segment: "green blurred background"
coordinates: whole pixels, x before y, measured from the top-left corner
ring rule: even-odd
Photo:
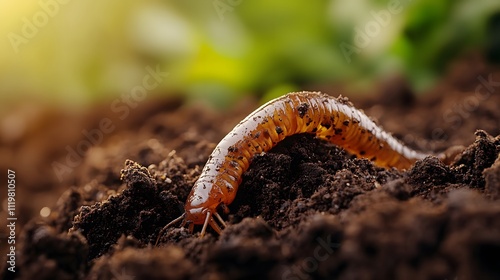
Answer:
[[[4,109],[14,103],[28,100],[67,106],[89,106],[98,101],[107,101],[128,92],[135,86],[141,84],[147,67],[160,69],[170,74],[151,94],[184,94],[191,99],[201,99],[220,107],[227,106],[243,95],[255,94],[267,99],[294,90],[313,90],[316,85],[341,84],[357,89],[367,88],[382,77],[399,73],[407,78],[415,91],[421,92],[433,84],[453,59],[469,51],[480,51],[491,61],[498,61],[500,4],[498,0],[463,1],[453,0],[388,1],[348,0],[313,1],[218,0],[200,1],[60,0],[18,1],[0,1],[1,23],[0,30],[4,37],[0,46],[0,109]]]

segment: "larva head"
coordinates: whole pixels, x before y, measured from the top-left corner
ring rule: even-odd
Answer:
[[[193,187],[185,205],[185,211],[186,215],[185,220],[192,223],[197,224],[203,224],[205,221],[208,212],[215,213],[217,208],[222,201],[222,193],[215,190],[219,188],[214,188],[212,183],[207,183],[206,181],[202,181],[198,180]]]

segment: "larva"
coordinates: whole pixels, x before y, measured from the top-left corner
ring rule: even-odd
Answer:
[[[302,133],[310,133],[321,139],[331,142],[358,156],[370,159],[377,165],[388,168],[393,167],[401,169],[408,169],[417,159],[422,159],[428,155],[408,148],[378,126],[363,113],[355,108],[345,99],[337,98],[317,92],[299,92],[288,94],[270,101],[260,107],[243,120],[226,136],[220,142],[210,156],[199,178],[194,185],[185,204],[185,213],[165,226],[160,233],[174,223],[183,220],[182,226],[188,223],[191,232],[195,224],[203,224],[201,235],[203,236],[208,224],[220,234],[222,228],[214,221],[214,215],[224,227],[224,222],[217,211],[219,207],[227,212],[227,205],[231,204],[235,197],[244,172],[248,169],[252,159],[255,155],[269,150],[286,137],[292,135]]]

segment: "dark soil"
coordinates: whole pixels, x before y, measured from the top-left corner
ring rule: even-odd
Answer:
[[[433,156],[419,161],[408,171],[388,170],[374,166],[370,161],[353,157],[340,148],[307,135],[294,135],[282,141],[268,153],[255,157],[225,218],[229,225],[219,236],[210,229],[205,237],[198,238],[199,226],[192,235],[186,228],[170,227],[162,237],[158,246],[154,245],[161,227],[182,214],[184,201],[209,155],[219,140],[240,120],[258,105],[254,100],[245,100],[227,113],[216,113],[200,107],[183,105],[179,99],[157,100],[142,103],[123,121],[112,115],[107,106],[71,113],[50,109],[21,109],[13,113],[17,119],[29,123],[36,121],[37,125],[28,126],[18,139],[10,139],[3,130],[1,151],[7,156],[0,160],[0,167],[15,169],[19,177],[17,210],[22,231],[18,231],[16,273],[3,269],[3,279],[332,279],[500,279],[500,69],[483,64],[481,59],[471,55],[451,66],[446,77],[433,90],[422,96],[415,96],[402,79],[394,79],[380,85],[375,96],[354,98],[353,103],[410,146],[420,150],[446,153],[454,159],[446,165]],[[66,146],[75,147],[84,139],[80,130],[96,128],[103,117],[109,117],[117,128],[99,143],[87,151],[81,162],[59,181],[50,163],[66,161]],[[38,212],[44,206],[52,207],[50,215],[43,219]],[[329,94],[338,95],[335,89],[326,89]]]

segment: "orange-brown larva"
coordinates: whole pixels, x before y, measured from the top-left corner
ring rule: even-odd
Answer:
[[[294,134],[305,133],[315,134],[317,138],[323,139],[335,144],[356,155],[372,160],[376,165],[388,168],[393,167],[401,169],[408,169],[417,159],[422,159],[428,155],[408,148],[378,126],[363,113],[352,106],[346,99],[338,98],[316,92],[299,92],[288,94],[270,101],[256,110],[239,123],[229,134],[222,139],[210,156],[199,178],[194,185],[185,204],[185,213],[165,226],[162,231],[174,223],[183,220],[183,226],[188,222],[191,232],[195,224],[203,224],[201,235],[205,233],[208,224],[215,230],[220,233],[221,229],[212,216],[217,218],[221,224],[226,225],[216,210],[220,208],[227,212],[227,205],[231,204],[235,197],[244,172],[248,169],[252,159],[255,155],[269,150],[286,137]]]

